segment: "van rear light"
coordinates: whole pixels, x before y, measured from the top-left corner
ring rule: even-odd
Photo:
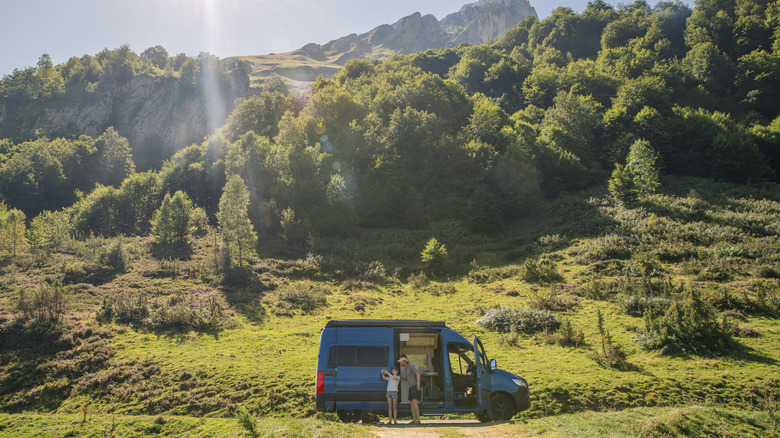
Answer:
[[[324,373],[323,371],[319,371],[318,373],[317,371],[316,382],[316,392],[317,394],[324,393]]]

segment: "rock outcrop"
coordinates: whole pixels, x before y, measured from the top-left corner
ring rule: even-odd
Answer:
[[[242,69],[230,73],[227,82],[207,90],[187,89],[180,84],[180,78],[173,76],[162,77],[145,74],[136,75],[124,82],[101,87],[91,93],[77,96],[67,95],[54,98],[36,111],[28,109],[22,113],[12,114],[0,101],[0,129],[6,137],[19,139],[34,138],[39,132],[51,137],[85,135],[97,137],[110,127],[114,127],[121,136],[128,138],[137,158],[144,159],[141,155],[148,155],[150,163],[167,157],[176,151],[194,142],[199,142],[224,123],[237,98],[249,96],[249,77]],[[148,163],[136,163],[141,169]]]
[[[389,49],[393,52],[404,54],[439,48],[453,47],[463,43],[478,45],[500,37],[508,30],[527,17],[536,15],[535,10],[527,0],[481,0],[462,7],[460,11],[449,15],[440,21],[432,15],[422,15],[418,12],[403,18],[391,25],[382,25],[362,35],[352,34],[319,46],[320,50],[316,50],[317,44],[307,44],[308,51],[319,53],[329,56],[351,53],[364,55],[380,52],[377,48]]]

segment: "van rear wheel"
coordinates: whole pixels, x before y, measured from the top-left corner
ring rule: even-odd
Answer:
[[[338,410],[337,413],[338,417],[342,422],[347,423],[354,423],[359,422],[362,416],[362,411],[358,410]]]
[[[488,414],[493,421],[508,421],[515,415],[516,409],[512,400],[510,397],[504,394],[496,394],[491,399]]]

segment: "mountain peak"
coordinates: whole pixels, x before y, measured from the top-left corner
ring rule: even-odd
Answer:
[[[458,12],[450,14],[440,21],[432,15],[423,15],[417,12],[402,18],[391,25],[382,25],[364,34],[357,36],[360,41],[355,41],[355,34],[337,39],[322,46],[323,52],[332,55],[344,50],[353,52],[361,46],[364,51],[375,52],[376,48],[388,49],[396,53],[411,53],[425,50],[457,46],[463,42],[478,45],[501,36],[508,30],[527,17],[536,15],[536,11],[527,0],[481,0],[464,5]]]

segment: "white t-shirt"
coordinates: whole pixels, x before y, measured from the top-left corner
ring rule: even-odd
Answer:
[[[400,378],[400,376],[396,376],[390,375],[388,378],[387,391],[398,391],[398,386]]]

